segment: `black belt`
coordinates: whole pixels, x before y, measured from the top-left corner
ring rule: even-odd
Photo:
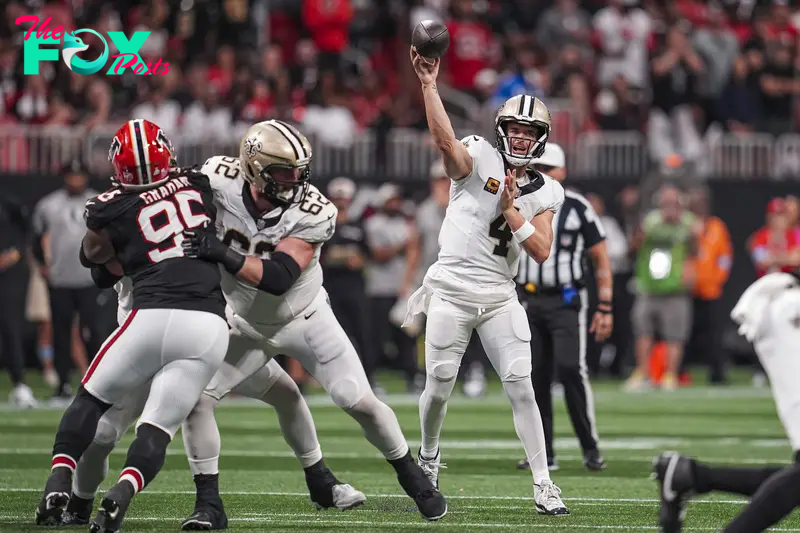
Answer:
[[[531,296],[549,296],[562,295],[564,287],[541,287],[531,282],[524,284],[517,284],[520,294]],[[580,291],[583,287],[583,284],[576,284],[573,289]]]

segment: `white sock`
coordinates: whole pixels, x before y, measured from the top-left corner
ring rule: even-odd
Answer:
[[[202,395],[197,404],[182,425],[182,434],[186,453],[192,474],[197,475],[203,474],[208,475],[218,474],[219,470],[218,465],[221,446],[221,439],[214,415],[214,411],[217,401],[206,395]]]
[[[423,457],[431,459],[435,457],[439,449],[439,439],[447,409],[447,402],[456,383],[455,377],[451,380],[443,381],[427,374],[425,388],[420,398],[419,413],[421,424],[422,443],[420,452]]]
[[[368,441],[380,451],[388,461],[402,458],[408,454],[409,448],[401,429],[395,413],[385,404],[378,399],[370,390],[359,402],[351,408],[345,409],[361,426]]]
[[[74,474],[72,492],[81,499],[90,499],[94,498],[96,492],[108,473],[108,456],[114,448],[114,444],[103,444],[93,441],[83,454],[77,464]]]
[[[523,380],[510,382],[503,382],[503,386],[512,406],[513,416],[516,431],[522,443],[533,474],[534,485],[550,479],[547,463],[544,432],[541,416],[536,402],[531,379],[529,377]]]
[[[322,460],[322,454],[313,419],[307,404],[294,381],[285,372],[271,387],[263,397],[264,401],[275,408],[283,436],[305,469]]]

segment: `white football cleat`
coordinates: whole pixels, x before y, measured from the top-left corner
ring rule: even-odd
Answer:
[[[546,480],[541,483],[534,486],[534,499],[537,512],[540,514],[555,516],[560,516],[569,515],[569,511],[560,498],[561,489],[556,486],[551,480]]]
[[[366,500],[365,494],[348,484],[338,484],[333,487],[332,490],[333,501],[336,508],[343,511],[362,505]]]
[[[12,391],[10,395],[10,401],[17,407],[23,409],[28,409],[38,407],[38,402],[35,398],[31,389],[26,384],[18,384]]]
[[[439,469],[442,468],[446,468],[445,464],[440,462],[440,452],[437,448],[436,456],[432,459],[424,458],[421,454],[421,448],[418,452],[418,464],[428,478],[436,489],[439,489],[438,479]]]

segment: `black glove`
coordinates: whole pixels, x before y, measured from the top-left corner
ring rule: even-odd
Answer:
[[[226,245],[220,241],[216,234],[214,226],[215,225],[211,224],[206,227],[194,230],[186,230],[183,232],[184,238],[182,245],[185,256],[192,258],[204,259],[212,262],[222,264],[229,273],[236,274],[243,266],[247,257],[232,250]]]

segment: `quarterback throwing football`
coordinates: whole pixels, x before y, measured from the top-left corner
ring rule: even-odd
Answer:
[[[552,243],[552,218],[563,202],[564,192],[560,184],[546,175],[526,168],[531,159],[542,155],[550,130],[550,113],[542,100],[526,95],[514,96],[501,106],[495,121],[496,141],[494,146],[482,137],[470,136],[458,141],[435,86],[440,60],[425,60],[411,47],[411,60],[422,85],[429,129],[442,155],[447,175],[451,178],[450,201],[439,237],[440,250],[437,262],[428,270],[421,288],[409,299],[407,322],[420,312],[426,312],[426,386],[420,400],[422,443],[418,456],[419,463],[437,487],[440,462],[439,438],[448,399],[453,389],[461,360],[473,330],[477,330],[488,357],[499,375],[512,406],[515,426],[523,445],[534,476],[534,498],[537,512],[549,515],[564,515],[569,513],[560,498],[560,489],[549,479],[542,422],[536,403],[531,378],[531,334],[525,311],[518,300],[514,280],[521,252],[527,253],[540,263],[548,258]]]

